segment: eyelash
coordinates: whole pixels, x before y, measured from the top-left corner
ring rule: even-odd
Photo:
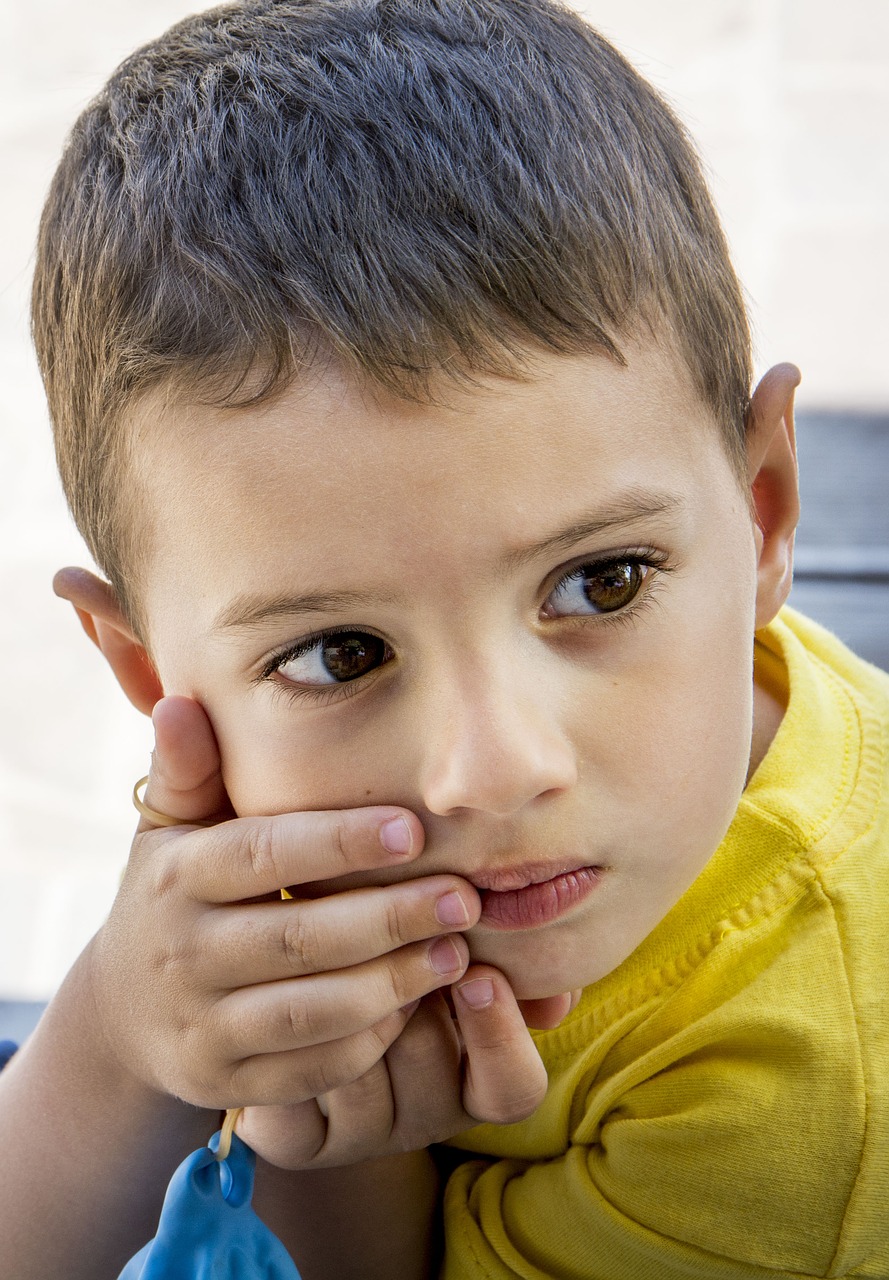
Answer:
[[[321,641],[340,635],[351,635],[366,629],[350,626],[322,630],[311,634],[273,655],[265,664],[254,683],[270,682],[276,696],[285,696],[294,700],[309,699],[317,705],[323,705],[335,699],[339,700],[350,697],[364,688],[381,671],[379,667],[356,679],[328,686],[302,686],[281,681],[273,683],[273,678],[282,666],[310,651]]]
[[[546,600],[583,570],[592,570],[600,574],[617,567],[626,565],[656,571],[650,578],[646,577],[643,584],[628,604],[612,611],[595,614],[566,615],[552,620],[563,624],[567,622],[588,622],[594,618],[597,627],[630,625],[640,612],[650,604],[660,576],[672,571],[667,555],[651,547],[638,547],[600,558],[582,557],[560,574],[546,590]]]
[[[660,575],[672,572],[666,555],[651,547],[630,549],[598,559],[582,558],[566,569],[547,587],[546,600],[583,569],[593,569],[600,573],[619,566],[628,565],[656,571],[651,581],[647,581],[628,604],[611,612],[583,615],[565,615],[552,621],[586,624],[595,619],[596,627],[633,625],[642,610],[650,606]],[[314,705],[323,706],[330,702],[347,699],[366,688],[383,668],[378,666],[362,677],[328,686],[302,686],[281,681],[276,682],[272,679],[282,666],[308,652],[321,641],[339,635],[348,635],[366,629],[349,626],[327,629],[312,633],[270,657],[254,680],[255,684],[270,683],[275,696],[283,696],[293,701],[309,699]]]

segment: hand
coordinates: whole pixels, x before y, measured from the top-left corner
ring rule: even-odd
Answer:
[[[150,1086],[207,1109],[310,1099],[368,1075],[403,1030],[414,1001],[459,978],[467,968],[468,948],[459,931],[477,922],[481,907],[475,888],[454,875],[436,875],[382,887],[353,890],[310,901],[280,901],[280,888],[410,861],[422,850],[424,832],[416,815],[393,806],[234,819],[226,799],[215,737],[200,705],[174,696],[158,702],[154,717],[157,740],[145,802],[153,808],[183,819],[183,826],[158,828],[141,821],[121,888],[109,918],[90,949],[90,980],[98,1019],[109,1047],[129,1072]],[[390,853],[392,827],[407,849]],[[188,825],[209,818],[215,826]]]
[[[237,1131],[268,1163],[282,1168],[308,1170],[358,1163],[423,1148],[446,1139],[482,1121],[506,1124],[524,1119],[536,1109],[547,1092],[547,1074],[526,1026],[526,1015],[547,1026],[555,1026],[579,998],[579,992],[519,1006],[504,975],[487,965],[472,965],[451,991],[453,1009],[440,991],[421,999],[404,1029],[385,1054],[363,1076],[316,1099],[288,1107],[251,1107],[238,1119]]]

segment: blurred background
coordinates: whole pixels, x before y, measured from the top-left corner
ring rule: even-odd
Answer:
[[[829,624],[868,658],[889,668],[889,307],[889,3],[878,0],[652,0],[589,0],[580,7],[667,96],[698,141],[749,298],[759,372],[782,359],[794,360],[805,374],[798,403],[804,513],[793,602]],[[0,137],[4,193],[0,215],[0,660],[6,674],[0,685],[0,1035],[22,1034],[108,911],[135,827],[129,790],[149,764],[150,727],[125,701],[68,609],[51,595],[51,575],[61,564],[90,562],[67,514],[55,475],[48,425],[28,333],[28,295],[35,233],[42,201],[70,123],[124,55],[201,4],[173,0],[0,0]]]

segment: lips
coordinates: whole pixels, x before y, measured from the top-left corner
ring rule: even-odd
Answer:
[[[552,879],[558,875],[579,869],[582,864],[548,862],[527,863],[517,867],[507,867],[496,869],[482,869],[477,872],[461,872],[478,890],[488,890],[498,892],[505,892],[522,889],[532,884],[543,883]]]
[[[551,863],[466,874],[467,878],[479,889],[482,905],[480,924],[503,930],[532,928],[557,919],[591,894],[601,880],[603,868],[595,866],[583,866],[555,872]]]

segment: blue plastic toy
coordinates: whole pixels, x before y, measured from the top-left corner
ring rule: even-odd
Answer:
[[[223,1160],[217,1156],[221,1131],[214,1135],[209,1145],[189,1155],[174,1173],[167,1191],[156,1235],[125,1267],[118,1280],[300,1280],[299,1272],[282,1244],[251,1208],[256,1156],[233,1132],[229,1153]]]

